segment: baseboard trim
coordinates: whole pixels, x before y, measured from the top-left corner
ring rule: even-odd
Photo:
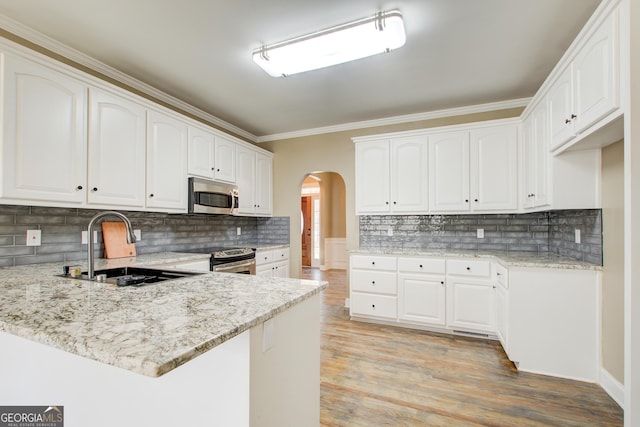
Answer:
[[[601,367],[600,378],[600,385],[615,402],[624,410],[625,392],[624,385],[615,378],[605,369]]]

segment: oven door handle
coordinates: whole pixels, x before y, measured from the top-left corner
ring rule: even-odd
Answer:
[[[214,266],[212,271],[220,272],[224,272],[227,270],[236,270],[240,268],[247,267],[251,267],[249,266],[255,265],[255,259],[251,259],[241,263],[237,263],[221,264]]]

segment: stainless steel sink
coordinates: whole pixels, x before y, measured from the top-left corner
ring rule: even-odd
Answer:
[[[96,270],[94,281],[105,282],[115,284],[119,286],[140,286],[148,284],[157,283],[169,280],[199,275],[204,273],[195,272],[179,271],[168,269],[160,269],[140,267],[123,267],[119,268],[115,268]],[[88,272],[84,271],[80,276],[73,277],[69,275],[63,274],[63,276],[82,280],[89,280]]]

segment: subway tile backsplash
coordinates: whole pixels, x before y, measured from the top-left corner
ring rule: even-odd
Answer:
[[[432,215],[360,216],[360,249],[438,250],[503,251],[542,253],[550,252],[598,265],[602,265],[602,244],[601,209],[589,209],[587,210],[567,210],[520,214],[462,215]],[[581,229],[581,244],[575,244],[575,228]],[[484,229],[484,239],[477,238],[477,229]],[[393,236],[387,235],[390,228]]]
[[[260,218],[218,215],[189,215],[158,213],[121,211],[130,219],[134,229],[141,229],[142,240],[136,243],[137,253],[141,254],[168,251],[177,251],[208,246],[241,246],[290,244],[289,235],[289,217]],[[91,217],[101,210],[0,205],[0,267],[51,262],[71,262],[86,259],[87,245],[81,244],[81,231],[85,230]],[[42,246],[26,246],[26,229],[40,229],[42,233]],[[96,226],[99,238],[95,256],[104,257],[104,248],[101,237],[101,226]],[[236,235],[238,226],[241,230],[241,236]],[[119,219],[106,217],[107,221]]]

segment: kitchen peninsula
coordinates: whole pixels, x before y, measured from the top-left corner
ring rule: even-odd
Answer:
[[[293,425],[316,425],[319,421],[319,295],[327,282],[213,273],[209,273],[138,287],[119,288],[112,284],[85,281],[56,276],[62,271],[62,263],[0,269],[0,375],[3,379],[0,394],[2,405],[64,405],[67,426],[111,426],[116,416],[120,426],[228,425],[232,426],[265,425],[287,421]],[[117,267],[125,265],[152,266],[196,260],[203,255],[161,253],[116,260],[98,260],[97,268]]]

